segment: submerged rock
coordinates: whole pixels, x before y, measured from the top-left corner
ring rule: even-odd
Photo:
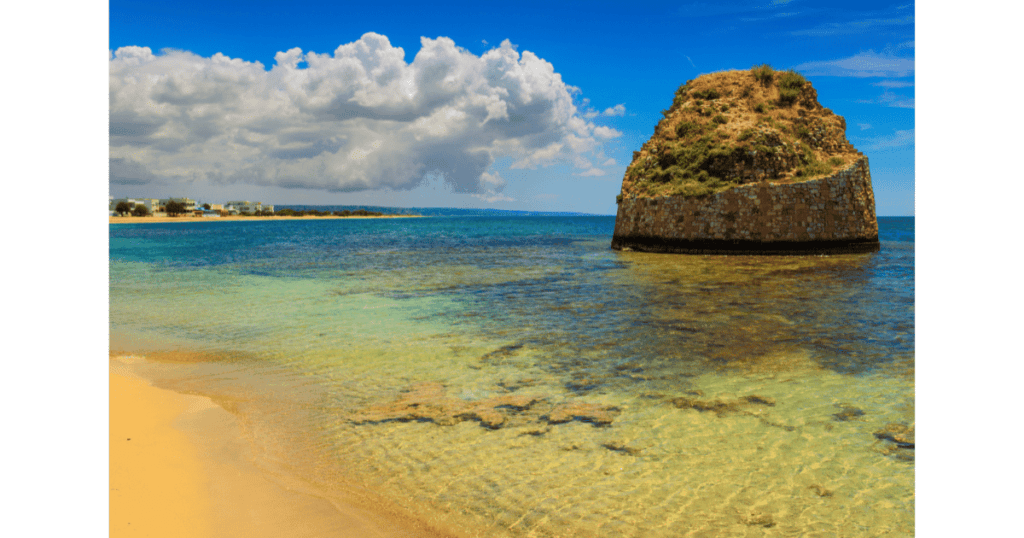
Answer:
[[[875,437],[881,440],[894,443],[900,448],[904,448],[915,449],[915,428],[901,423],[889,423],[882,429],[874,432]]]
[[[628,446],[624,443],[620,441],[610,441],[612,442],[604,443],[602,446],[610,450],[618,452],[629,455],[635,456],[639,454],[641,450],[637,448]]]
[[[436,382],[424,382],[412,385],[403,390],[396,399],[390,402],[369,406],[351,415],[349,419],[354,424],[370,424],[394,421],[403,422],[415,421],[428,422],[443,426],[454,425],[464,421],[476,421],[486,428],[499,429],[507,425],[513,416],[517,417],[517,424],[536,421],[546,425],[542,428],[525,431],[528,435],[539,436],[547,433],[551,428],[545,424],[561,424],[576,420],[592,423],[596,426],[609,426],[620,411],[617,407],[574,401],[563,402],[553,406],[549,403],[540,404],[547,401],[546,397],[537,395],[505,394],[481,400],[470,400],[449,396],[444,386]]]
[[[771,406],[775,406],[776,402],[774,398],[767,397],[763,397],[756,395],[749,395],[741,398],[741,400],[751,404]]]
[[[743,518],[743,522],[747,525],[768,528],[774,527],[776,523],[772,515],[759,512],[751,512],[747,517]]]
[[[703,412],[712,412],[719,416],[729,413],[740,412],[751,406],[774,406],[776,402],[773,398],[754,395],[749,395],[733,400],[723,400],[719,399],[707,400],[703,400],[687,396],[679,397],[671,399],[670,402],[678,408],[689,409],[693,409]]]
[[[612,406],[604,406],[597,404],[578,402],[567,402],[555,406],[550,413],[546,416],[546,420],[550,423],[555,424],[568,422],[574,420],[578,420],[592,423],[597,426],[605,426],[610,425],[614,418],[618,414],[619,408]]]
[[[842,421],[850,421],[864,415],[864,411],[848,404],[839,404],[840,411],[832,415],[833,420]]]
[[[771,420],[766,414],[765,407],[774,407],[777,401],[773,398],[756,395],[748,395],[733,399],[719,399],[704,400],[686,396],[670,399],[670,403],[679,408],[696,410],[700,412],[711,412],[720,417],[733,413],[753,417],[765,425],[789,431],[794,431],[796,427]],[[688,395],[697,392],[703,395],[701,391],[689,391]]]
[[[513,356],[519,349],[523,348],[525,344],[521,343],[512,344],[503,346],[480,357],[480,362],[485,362],[504,359]]]
[[[816,493],[819,497],[832,497],[834,492],[818,484],[813,484],[807,487]]]
[[[531,378],[521,378],[523,379],[505,380],[498,382],[498,386],[509,392],[514,392],[526,387],[535,386],[538,382],[538,380]]]
[[[493,429],[501,428],[508,421],[507,411],[520,412],[545,399],[537,396],[519,395],[503,395],[483,400],[471,401],[447,396],[444,385],[434,382],[425,382],[413,385],[403,391],[395,401],[368,407],[352,416],[350,420],[356,424],[375,423],[390,421],[419,421],[432,422],[439,425],[453,425],[466,420],[479,421],[483,426]]]
[[[567,389],[577,393],[586,393],[600,387],[604,382],[604,380],[598,377],[592,376],[577,376],[564,384]]]
[[[891,423],[886,425],[883,429],[874,432],[874,436],[881,441],[883,445],[880,451],[884,455],[893,457],[899,460],[910,462],[915,461],[915,427],[900,423]]]

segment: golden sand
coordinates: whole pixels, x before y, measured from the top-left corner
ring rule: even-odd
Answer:
[[[129,216],[121,217],[109,216],[109,224],[170,223],[220,222],[229,221],[240,221],[259,222],[289,220],[343,219],[374,219],[397,218],[422,218],[418,215],[384,215],[382,216],[350,216],[346,217],[336,216],[278,216],[266,217],[232,216],[211,218],[190,216],[172,217],[135,217]]]
[[[186,434],[172,427],[174,420],[200,398],[182,396],[148,386],[144,381],[110,374],[110,536],[212,536],[210,524],[211,516],[207,480],[204,475],[197,448],[188,439]]]
[[[110,378],[110,536],[188,537],[353,537],[432,536],[408,522],[383,520],[381,515],[369,513],[360,508],[334,504],[296,483],[288,484],[284,478],[269,475],[254,464],[251,451],[236,417],[204,397],[184,395],[150,386],[143,380],[132,376],[112,360]]]

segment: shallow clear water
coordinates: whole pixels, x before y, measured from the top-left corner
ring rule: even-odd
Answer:
[[[823,257],[698,257],[613,251],[609,247],[615,217],[439,217],[395,220],[339,220],[127,225],[110,226],[110,319],[113,348],[153,351],[144,373],[168,388],[209,395],[242,418],[267,470],[311,482],[327,494],[357,489],[442,528],[477,536],[835,536],[913,535],[914,517],[914,449],[880,433],[888,424],[914,425],[914,219],[880,218],[880,253]],[[155,352],[168,349],[202,351],[185,356]]]

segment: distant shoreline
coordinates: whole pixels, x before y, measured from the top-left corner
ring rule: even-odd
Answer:
[[[160,223],[199,222],[237,221],[260,222],[286,220],[346,219],[377,219],[400,218],[424,218],[420,215],[392,215],[370,216],[266,216],[262,217],[248,216],[204,217],[185,216],[181,217],[134,217],[130,216],[122,217],[109,217],[109,224],[137,224]]]

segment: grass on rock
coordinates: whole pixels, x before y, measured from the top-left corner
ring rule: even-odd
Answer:
[[[720,192],[741,184],[759,181],[789,183],[822,177],[853,163],[860,155],[845,138],[845,120],[819,104],[812,84],[796,71],[778,71],[768,65],[759,65],[747,71],[728,71],[704,75],[679,86],[655,133],[634,156],[623,181],[622,196],[669,196],[700,197]]]

